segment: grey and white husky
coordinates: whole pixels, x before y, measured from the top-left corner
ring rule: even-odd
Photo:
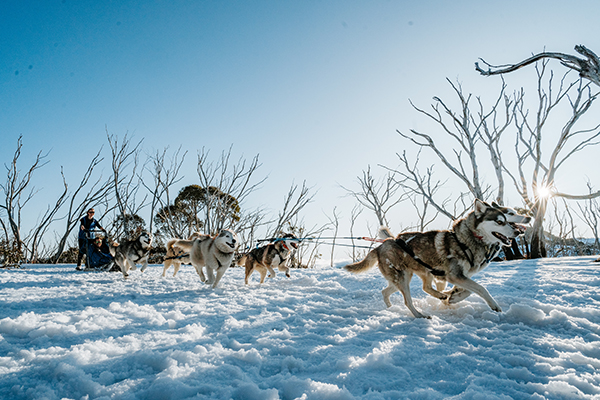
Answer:
[[[256,248],[245,254],[237,261],[237,265],[241,266],[245,266],[245,284],[248,284],[250,277],[255,270],[260,273],[260,283],[263,283],[268,271],[270,279],[276,276],[275,267],[285,273],[286,277],[290,277],[290,269],[287,265],[289,257],[293,250],[297,249],[300,241],[294,234],[286,234],[281,238],[276,240],[272,243]]]
[[[513,208],[500,205],[492,201],[491,206],[502,212],[506,218],[507,222],[517,229],[520,229],[522,234],[525,233],[525,228],[523,224],[527,224],[531,221],[531,217],[520,214]],[[472,293],[467,290],[456,286],[446,294],[450,295],[446,301],[449,304],[454,304],[465,299]],[[441,291],[445,286],[445,282],[436,280],[437,289]],[[496,246],[497,248],[496,253],[490,256],[492,260],[498,256],[502,246]]]
[[[151,247],[152,238],[148,232],[143,231],[135,240],[127,240],[119,244],[113,244],[109,246],[109,250],[114,259],[115,263],[119,266],[125,278],[129,276],[129,269],[136,270],[136,263],[142,263],[141,272],[144,272],[148,265],[148,257]]]
[[[449,304],[462,300],[472,292],[483,298],[492,310],[501,312],[501,308],[484,287],[471,279],[473,275],[485,268],[493,257],[498,253],[500,245],[510,245],[512,240],[524,231],[523,227],[510,222],[501,210],[477,199],[471,212],[465,217],[455,221],[451,230],[437,230],[425,232],[402,233],[395,238],[386,239],[380,246],[368,253],[364,260],[346,266],[345,269],[353,273],[365,272],[376,264],[389,284],[382,292],[385,304],[390,307],[390,295],[399,290],[403,295],[405,304],[416,318],[428,317],[415,309],[410,292],[410,283],[413,273],[418,275],[423,281],[423,291]],[[454,292],[442,292],[446,282],[453,284],[458,289]],[[445,283],[436,286],[437,290],[432,287],[434,279]]]
[[[203,235],[192,240],[175,240],[172,245],[190,254],[190,261],[196,270],[202,282],[210,283],[215,289],[225,272],[230,266],[233,260],[234,253],[238,245],[237,236],[233,231],[226,229],[222,229],[218,235],[214,237]],[[202,271],[205,266],[208,278],[207,279]]]

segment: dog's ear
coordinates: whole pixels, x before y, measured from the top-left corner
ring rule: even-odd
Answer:
[[[490,206],[486,203],[478,199],[475,199],[474,208],[475,215],[478,217],[480,217]]]
[[[502,206],[498,205],[494,200],[491,205],[493,208],[499,208]]]

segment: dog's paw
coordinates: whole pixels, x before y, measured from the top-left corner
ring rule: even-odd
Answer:
[[[291,278],[291,275],[288,273],[287,272],[285,276],[288,278]]]

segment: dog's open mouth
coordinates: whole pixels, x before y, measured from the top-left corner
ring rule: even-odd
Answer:
[[[297,244],[299,243],[295,241],[291,241],[290,243],[293,248],[296,249],[297,249],[299,244]]]
[[[525,225],[510,222],[509,225],[516,231],[518,231],[518,234],[524,234],[527,228]]]
[[[507,246],[511,245],[512,240],[504,235],[503,235],[500,233],[496,232],[492,232],[493,235],[500,240],[503,244]]]
[[[235,243],[226,242],[227,245],[233,249],[235,249]]]

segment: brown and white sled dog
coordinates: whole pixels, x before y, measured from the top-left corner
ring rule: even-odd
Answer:
[[[231,265],[237,245],[237,235],[232,231],[224,228],[216,237],[204,236],[190,240],[176,240],[172,245],[190,254],[190,261],[200,277],[201,281],[211,285],[216,288],[224,273]],[[203,267],[206,267],[207,277],[203,274]]]
[[[113,257],[115,262],[120,268],[125,278],[129,276],[129,269],[136,270],[136,263],[142,263],[141,272],[144,272],[148,265],[148,257],[151,247],[152,238],[148,232],[143,231],[135,240],[127,240],[119,244],[114,244],[109,246],[110,253]]]
[[[286,265],[289,257],[293,250],[298,248],[300,241],[294,234],[286,234],[280,239],[276,240],[272,243],[256,248],[245,254],[237,261],[237,265],[241,266],[245,266],[245,284],[248,284],[250,277],[255,270],[260,273],[260,283],[263,283],[268,271],[270,278],[274,278],[276,274],[275,269],[276,268],[285,273],[286,277],[290,277],[290,268]]]
[[[164,259],[164,266],[162,276],[165,277],[167,271],[173,264],[174,270],[173,277],[175,277],[179,270],[182,264],[191,264],[190,257],[189,253],[186,252],[179,248],[173,247],[173,245],[178,239],[172,239],[167,242],[166,247],[166,255]],[[188,238],[188,240],[192,240],[196,238],[202,238],[207,239],[211,237],[208,235],[202,234],[198,232],[193,232]]]
[[[399,290],[403,295],[405,304],[415,317],[427,317],[413,307],[409,284],[413,274],[417,274],[423,280],[423,291],[449,304],[456,302],[449,293],[443,293],[431,287],[435,278],[450,283],[457,287],[477,294],[484,299],[492,310],[500,312],[500,307],[485,288],[471,279],[473,275],[486,267],[493,256],[497,254],[498,245],[509,245],[513,239],[523,232],[522,228],[510,223],[502,211],[479,200],[475,200],[474,209],[465,217],[454,222],[452,230],[404,233],[384,241],[380,246],[368,253],[364,260],[346,266],[345,270],[355,273],[365,272],[377,263],[382,274],[388,282],[388,286],[382,292],[385,304],[390,307],[390,295]]]

